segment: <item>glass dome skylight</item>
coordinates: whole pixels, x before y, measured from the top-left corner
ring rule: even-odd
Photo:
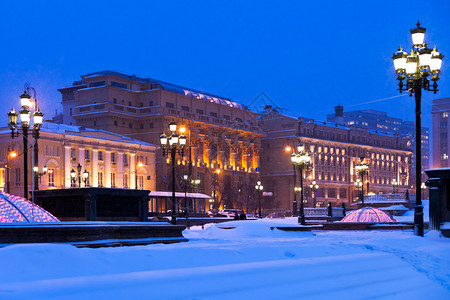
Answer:
[[[377,208],[369,207],[365,207],[349,213],[340,221],[344,222],[348,222],[371,223],[377,223],[394,222],[398,221],[393,217],[387,213]]]
[[[37,205],[24,198],[9,194],[4,192],[0,192],[0,223],[27,222],[59,222],[59,220],[51,214]]]

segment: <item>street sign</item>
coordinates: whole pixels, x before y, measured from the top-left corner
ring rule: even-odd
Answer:
[[[265,196],[273,196],[273,192],[263,192],[262,195]]]

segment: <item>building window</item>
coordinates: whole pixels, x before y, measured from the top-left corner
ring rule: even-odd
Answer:
[[[116,187],[116,175],[115,173],[111,173],[111,187]]]
[[[116,163],[116,157],[115,153],[111,153],[111,163]]]
[[[99,161],[103,161],[103,152],[102,151],[98,151],[98,159]]]
[[[448,116],[448,112],[443,112],[442,115],[443,118],[447,118]]]
[[[128,188],[128,174],[123,174],[123,186],[124,188]]]
[[[189,112],[190,110],[191,109],[187,106],[181,106],[181,110],[184,111],[185,111]]]
[[[48,172],[48,185],[51,186],[55,186],[55,170],[53,169],[49,169]]]
[[[90,150],[86,149],[85,150],[85,160],[89,161],[90,159]]]
[[[103,187],[103,174],[102,172],[98,172],[98,185],[99,187]]]
[[[217,113],[213,112],[210,112],[210,116],[217,118]]]
[[[149,126],[149,128],[153,128],[153,123],[150,123]]]
[[[149,101],[149,106],[153,106],[153,104],[154,106],[153,101]]]
[[[113,81],[111,81],[111,86],[112,86],[125,89],[127,88],[127,85],[125,84]]]
[[[231,120],[231,117],[228,115],[223,115],[223,118],[227,120]]]
[[[140,189],[143,189],[144,187],[144,175],[138,175],[138,187],[136,188]]]
[[[174,103],[168,102],[166,102],[166,107],[169,108],[174,108],[175,107]]]
[[[20,186],[21,184],[21,170],[20,168],[16,168],[15,171],[15,186]]]
[[[124,165],[128,165],[128,154],[124,154],[123,157],[123,161]]]
[[[72,116],[73,110],[74,109],[70,108],[70,116]]]
[[[114,105],[115,104],[117,103],[117,99],[115,97],[113,100]]]
[[[117,126],[118,125],[117,121],[114,121],[114,126]]]
[[[204,113],[205,112],[201,109],[196,109],[196,113],[203,115]]]
[[[444,153],[444,155],[443,153],[441,157],[443,158],[441,159],[447,160],[448,158],[448,154]]]
[[[105,86],[106,82],[104,81],[97,81],[99,82],[94,82],[89,84],[89,87],[92,87]]]
[[[71,159],[72,161],[76,161],[76,150],[75,148],[71,148]]]

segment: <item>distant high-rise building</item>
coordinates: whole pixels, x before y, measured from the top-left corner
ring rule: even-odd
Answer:
[[[410,140],[410,149],[413,151],[411,177],[415,178],[415,121],[405,121],[399,118],[388,116],[387,112],[385,112],[374,110],[360,110],[344,112],[343,107],[339,105],[335,107],[335,114],[327,114],[327,121],[347,126],[354,126],[374,130],[375,132],[397,134],[401,136],[408,136]],[[429,146],[429,128],[423,126],[421,130],[422,176],[422,180],[428,179],[423,170],[430,169]]]
[[[433,154],[433,163],[432,161],[433,168],[445,168],[450,166],[449,161],[449,138],[448,140],[449,131],[450,98],[434,99],[432,105],[432,118],[433,140],[433,144],[432,148]]]

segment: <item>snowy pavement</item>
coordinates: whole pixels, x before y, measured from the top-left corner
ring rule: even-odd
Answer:
[[[67,245],[49,244],[14,245],[0,249],[0,299],[180,299],[406,299],[450,299],[450,239],[440,237],[437,232],[428,232],[424,238],[414,236],[412,231],[342,231],[286,232],[270,228],[295,222],[295,217],[282,220],[233,221],[225,223],[207,225],[203,231],[199,226],[183,232],[190,242],[166,245],[161,244],[118,248],[82,249]]]

